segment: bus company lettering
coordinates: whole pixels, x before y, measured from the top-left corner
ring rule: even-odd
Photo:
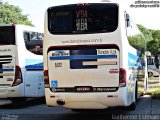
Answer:
[[[54,51],[56,52],[52,53],[52,56],[69,56],[69,53],[64,51]]]
[[[100,88],[94,88],[93,91],[98,92],[110,92],[117,91],[117,88],[115,87],[111,88],[113,87],[107,87],[109,88],[105,87],[104,88],[102,87]]]
[[[64,92],[67,91],[63,88],[53,88],[53,91],[56,92]]]
[[[110,54],[116,54],[116,49],[107,49],[109,50],[105,49],[107,50],[97,50],[97,54],[101,54],[105,55]]]
[[[10,86],[10,84],[0,84],[0,86]]]
[[[11,49],[0,49],[0,52],[6,52],[11,51]]]
[[[3,65],[3,69],[14,69],[14,65]]]

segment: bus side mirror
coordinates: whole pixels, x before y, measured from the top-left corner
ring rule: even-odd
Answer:
[[[128,27],[132,26],[130,24],[130,18],[128,14],[126,14],[126,19],[127,27]]]

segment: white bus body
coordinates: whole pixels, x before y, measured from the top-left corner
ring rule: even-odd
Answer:
[[[42,47],[43,33],[36,29],[36,28],[23,25],[11,24],[13,25],[0,25],[0,98],[7,99],[11,99],[18,98],[23,97],[21,98],[30,97],[40,97],[44,96],[44,90],[43,69],[43,64]]]
[[[141,90],[145,92],[147,81],[147,72],[144,70],[148,69],[140,63],[140,53],[130,45],[128,39],[132,40],[137,34],[142,35],[133,29],[137,29],[131,21],[129,16],[121,4],[109,2],[100,2],[98,3],[93,3],[73,4],[50,7],[46,12],[45,16],[44,39],[43,56],[44,54],[44,76],[45,88],[46,104],[49,106],[62,106],[66,108],[77,109],[103,109],[115,106],[129,106],[134,110],[138,92],[138,78],[139,74],[143,80],[142,86],[146,86]]]

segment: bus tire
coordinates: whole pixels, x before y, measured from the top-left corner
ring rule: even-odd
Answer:
[[[28,101],[27,100],[27,98],[25,97],[22,97],[18,98],[13,98],[9,99],[13,102],[11,103],[20,103]]]
[[[130,110],[131,111],[136,109],[136,103],[134,101],[129,107],[128,105],[128,110]]]
[[[76,112],[81,113],[85,111],[86,110],[80,109],[70,109],[74,112]]]
[[[135,91],[135,103],[137,103],[138,97],[138,84],[136,80]]]

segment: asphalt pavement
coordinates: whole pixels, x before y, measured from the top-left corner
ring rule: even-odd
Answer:
[[[107,120],[105,119],[110,120],[110,119],[115,120],[155,120],[160,119],[160,99],[152,99],[150,95],[145,95],[140,98],[137,103],[137,107],[135,111],[130,111],[124,107],[121,107],[109,108],[105,110],[87,110],[79,112],[75,112],[69,109],[67,109],[60,107],[49,107],[45,104],[45,100],[44,98],[30,99],[26,101],[23,101],[19,103],[13,103],[10,101],[0,100],[0,120]]]

